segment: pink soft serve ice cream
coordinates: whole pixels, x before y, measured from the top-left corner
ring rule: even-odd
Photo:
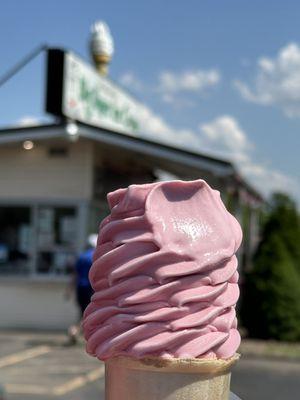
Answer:
[[[97,248],[90,274],[90,280],[95,292],[85,312],[83,324],[88,352],[102,360],[123,355],[136,358],[152,356],[167,358],[229,358],[234,355],[240,343],[235,308],[239,295],[236,251],[241,244],[242,233],[237,221],[226,209],[217,190],[213,190],[203,179],[189,182],[175,181],[130,186],[108,194],[108,198],[111,214],[101,222]]]

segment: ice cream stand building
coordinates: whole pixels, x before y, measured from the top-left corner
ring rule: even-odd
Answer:
[[[244,245],[240,252],[241,266],[247,267],[257,241],[258,225],[258,214],[262,201],[261,196],[240,176],[232,162],[156,141],[143,134],[152,112],[106,76],[107,67],[113,51],[113,43],[106,26],[99,24],[94,27],[91,42],[94,65],[89,65],[72,52],[54,48],[47,49],[46,93],[45,110],[56,118],[53,123],[33,126],[4,128],[0,130],[0,298],[0,328],[30,328],[65,329],[78,318],[74,302],[65,300],[64,293],[77,254],[85,247],[88,234],[97,231],[100,220],[107,214],[106,193],[114,189],[136,183],[150,182],[165,179],[205,179],[212,186],[222,192],[224,201],[244,226]]]

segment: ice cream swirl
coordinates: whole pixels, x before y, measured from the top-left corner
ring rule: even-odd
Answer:
[[[90,304],[85,311],[83,325],[88,352],[102,360],[121,355],[139,358],[147,356],[186,358],[229,358],[235,353],[240,343],[235,308],[239,295],[236,252],[241,242],[242,234],[238,222],[226,209],[217,191],[211,189],[204,180],[189,181],[174,181],[132,186],[109,193],[108,198],[111,214],[101,222],[97,248],[90,274],[90,280],[95,291]]]

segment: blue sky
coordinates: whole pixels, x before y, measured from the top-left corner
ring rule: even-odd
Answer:
[[[115,53],[110,71],[111,77],[125,86],[137,97],[148,105],[161,118],[155,121],[154,139],[171,140],[178,144],[214,153],[233,160],[252,183],[265,193],[278,189],[289,191],[300,201],[300,159],[299,155],[300,141],[300,3],[296,1],[232,1],[176,1],[93,1],[32,1],[3,0],[0,17],[1,41],[1,53],[0,76],[30,50],[41,43],[73,49],[85,59],[89,59],[87,45],[90,25],[96,20],[103,19],[109,24],[115,41]],[[13,79],[0,89],[1,125],[13,124],[43,116],[43,105],[44,65],[43,58],[39,57]]]

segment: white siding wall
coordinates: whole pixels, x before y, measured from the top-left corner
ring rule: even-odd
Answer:
[[[13,146],[0,146],[0,200],[11,199],[21,200],[30,199],[90,199],[92,195],[92,168],[93,156],[92,143],[82,140],[75,143],[69,143],[69,153],[67,157],[49,157],[47,150],[50,145],[42,142],[38,142],[33,149],[27,151],[23,149],[21,144]]]
[[[93,143],[83,140],[73,143],[52,142],[52,144],[44,142],[37,142],[32,150],[27,151],[23,149],[21,143],[14,145],[0,146],[0,204],[12,201],[21,202],[46,200],[71,202],[81,200],[87,205],[92,196],[93,172]],[[31,278],[6,277],[0,276],[0,328],[55,329],[67,329],[70,324],[75,323],[79,315],[74,301],[65,301],[64,296],[66,283],[49,281],[45,282],[37,281]],[[69,152],[67,157],[49,157],[48,148],[55,146],[69,146]],[[81,237],[83,244],[86,239],[86,233],[83,228]]]

